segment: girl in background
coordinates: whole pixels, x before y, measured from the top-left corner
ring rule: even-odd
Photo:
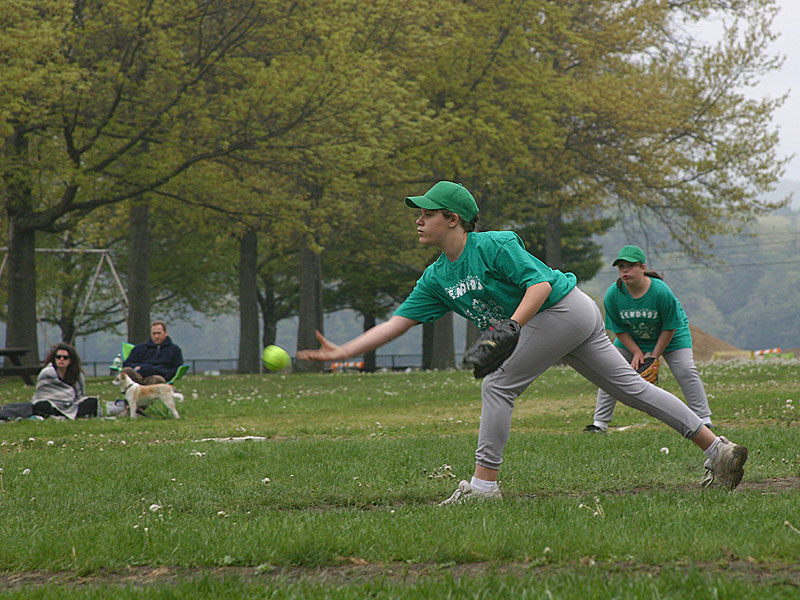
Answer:
[[[619,279],[607,289],[604,301],[605,313],[605,327],[616,335],[614,345],[634,369],[638,369],[646,357],[652,357],[665,360],[680,386],[689,407],[702,421],[706,427],[712,427],[711,412],[705,390],[693,359],[692,340],[688,319],[680,303],[670,288],[657,273],[647,270],[645,255],[640,247],[629,245],[622,248],[613,264],[618,269]],[[583,430],[592,433],[605,432],[612,419],[616,400],[600,387],[598,391],[593,423]]]

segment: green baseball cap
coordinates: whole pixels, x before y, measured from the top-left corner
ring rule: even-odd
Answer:
[[[646,259],[643,250],[637,246],[633,245],[627,245],[620,250],[616,259],[613,263],[613,266],[617,266],[618,262],[623,261],[631,263],[639,263],[646,264]]]
[[[472,221],[479,211],[475,199],[471,194],[462,184],[445,181],[439,181],[422,196],[405,197],[406,204],[411,207],[432,210],[445,209],[457,214],[467,222]]]

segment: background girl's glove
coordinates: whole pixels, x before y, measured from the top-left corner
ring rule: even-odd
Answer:
[[[659,359],[654,357],[646,357],[640,365],[637,371],[645,380],[657,386],[658,381]]]

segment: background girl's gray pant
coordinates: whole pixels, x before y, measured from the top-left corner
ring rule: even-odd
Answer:
[[[685,404],[672,394],[643,380],[610,342],[598,307],[590,297],[576,288],[554,306],[537,314],[523,327],[516,349],[500,368],[484,378],[482,385],[482,410],[476,461],[481,466],[498,469],[502,461],[502,453],[508,438],[514,401],[532,382],[550,366],[563,360],[591,382],[608,392],[613,398],[655,417],[690,439],[702,428],[702,421]]]
[[[704,387],[693,360],[693,352],[691,348],[685,348],[663,353],[662,357],[680,386],[689,408],[706,424],[710,423],[711,412]],[[614,398],[602,389],[598,389],[594,419],[595,424],[601,423],[607,425],[611,422],[616,402]],[[625,348],[615,347],[630,364],[633,354]]]

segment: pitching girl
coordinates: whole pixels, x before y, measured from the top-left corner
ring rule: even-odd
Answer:
[[[711,427],[711,412],[704,387],[693,360],[692,341],[688,319],[680,303],[670,288],[656,272],[647,271],[645,253],[636,245],[629,245],[622,248],[613,264],[618,269],[619,279],[607,289],[604,301],[606,328],[615,334],[614,345],[635,370],[646,357],[663,358],[682,389],[687,404],[706,426]],[[584,429],[588,432],[605,432],[612,419],[616,400],[602,389],[598,389],[593,423]]]
[[[451,310],[471,320],[481,329],[510,318],[522,327],[515,350],[501,366],[482,379],[482,409],[475,469],[471,481],[461,481],[453,494],[441,504],[502,498],[496,479],[509,433],[514,400],[550,366],[562,360],[616,399],[656,417],[698,445],[706,453],[707,485],[715,480],[733,490],[741,479],[748,449],[713,434],[686,405],[670,393],[644,381],[614,347],[605,332],[602,316],[594,301],[576,287],[575,275],[552,269],[526,251],[520,238],[514,232],[474,232],[479,210],[472,195],[462,185],[441,180],[422,196],[405,198],[406,204],[420,210],[416,225],[420,243],[438,247],[443,251],[438,260],[426,269],[409,296],[390,318],[339,347],[317,332],[320,349],[299,351],[297,357],[302,360],[334,361],[359,356],[393,340],[418,323],[435,320]]]

